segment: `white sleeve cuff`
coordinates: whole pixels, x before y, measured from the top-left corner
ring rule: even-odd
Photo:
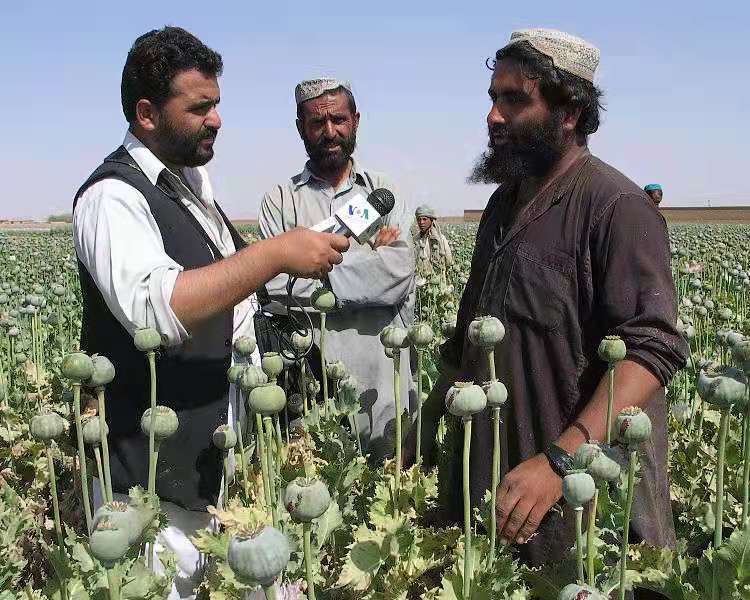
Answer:
[[[151,272],[149,279],[149,296],[150,311],[155,321],[154,328],[161,333],[163,344],[168,347],[179,345],[190,338],[190,334],[181,323],[172,309],[170,304],[177,278],[183,268],[178,265],[174,267],[160,267]]]

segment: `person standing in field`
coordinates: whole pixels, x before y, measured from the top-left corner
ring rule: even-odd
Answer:
[[[156,491],[171,522],[157,540],[176,554],[177,572],[170,598],[192,598],[200,577],[200,556],[189,537],[211,522],[206,507],[217,504],[222,474],[222,455],[212,444],[213,429],[237,418],[226,374],[232,360],[233,339],[253,333],[253,305],[249,297],[265,282],[282,273],[321,278],[340,262],[349,242],[342,236],[299,230],[248,247],[216,202],[205,166],[212,158],[221,122],[217,109],[220,98],[218,80],[223,68],[221,56],[182,28],[168,27],[139,36],[128,53],[122,75],[121,101],[128,128],[121,146],[111,153],[78,190],[74,200],[73,229],[83,300],[81,349],[109,357],[118,375],[107,388],[106,418],[109,429],[112,487],[118,500],[134,485],[147,486],[149,456],[148,439],[140,430],[140,417],[149,404],[150,381],[145,356],[134,347],[133,334],[138,327],[153,327],[161,336],[162,346],[157,359],[158,403],[173,408],[180,419],[176,434],[161,444]]]
[[[468,343],[467,328],[475,316],[494,315],[505,324],[506,336],[494,353],[498,378],[506,384],[510,396],[503,416],[501,481],[496,509],[500,537],[518,546],[523,560],[534,566],[564,558],[574,543],[573,510],[551,510],[561,499],[565,460],[585,441],[606,439],[607,386],[606,365],[596,354],[601,338],[618,334],[627,345],[627,357],[617,365],[614,415],[627,405],[641,406],[653,422],[653,440],[642,446],[641,475],[633,510],[633,538],[668,547],[675,543],[666,466],[667,444],[664,387],[686,361],[687,346],[676,329],[676,295],[670,271],[670,253],[665,221],[646,194],[628,178],[590,153],[586,140],[599,128],[601,91],[593,84],[600,51],[580,38],[554,30],[530,29],[512,33],[509,43],[496,53],[489,88],[491,107],[487,118],[490,148],[475,165],[469,181],[496,185],[479,225],[469,279],[460,304],[455,334],[441,348],[443,374],[424,405],[423,448],[434,446],[436,425],[444,410],[445,392],[454,381],[486,381],[489,377],[484,352]],[[490,417],[474,418],[471,466],[472,504],[477,507],[490,484],[492,437]],[[412,431],[407,446],[411,455],[415,435]]]
[[[326,281],[338,299],[338,309],[327,315],[326,360],[341,360],[358,381],[362,411],[356,418],[363,446],[376,459],[393,453],[394,445],[390,433],[395,421],[392,359],[386,357],[378,334],[388,325],[407,327],[413,322],[415,261],[410,231],[413,220],[403,197],[389,178],[362,165],[353,157],[360,118],[349,82],[332,78],[318,78],[301,82],[295,89],[297,112],[296,126],[309,158],[301,172],[274,187],[262,197],[258,224],[264,239],[272,239],[297,226],[310,227],[326,219],[357,195],[367,196],[377,188],[389,189],[396,199],[393,209],[383,220],[383,226],[370,243],[360,244],[351,239],[351,248],[344,260]],[[409,352],[401,352],[401,382],[404,405],[411,414],[416,394],[409,367]],[[285,302],[288,277],[275,277],[266,287],[269,299]],[[309,306],[309,299],[317,284],[313,281],[300,279],[294,286],[293,294],[303,306]],[[319,343],[319,319],[313,314],[315,344]]]
[[[436,211],[426,203],[416,209],[415,214],[417,230],[414,240],[417,259],[417,274],[427,279],[431,274],[436,273],[440,274],[442,284],[447,284],[447,271],[453,264],[453,259],[451,249],[447,239],[438,226]]]
[[[646,192],[653,202],[658,208],[663,198],[663,192],[662,188],[660,184],[649,184],[644,187],[644,191]]]

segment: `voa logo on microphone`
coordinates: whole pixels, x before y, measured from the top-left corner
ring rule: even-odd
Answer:
[[[358,206],[350,203],[348,206],[348,213],[350,216],[354,216],[365,221],[370,221],[370,208]]]

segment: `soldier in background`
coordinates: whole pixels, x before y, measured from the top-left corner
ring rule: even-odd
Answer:
[[[649,184],[644,187],[644,190],[654,203],[658,207],[663,198],[663,193],[662,188],[660,184]]]
[[[447,283],[447,271],[453,264],[452,253],[448,241],[441,231],[437,222],[436,211],[428,205],[424,204],[417,208],[415,214],[418,230],[414,239],[417,256],[417,274],[425,278],[434,273],[440,274],[442,284]]]

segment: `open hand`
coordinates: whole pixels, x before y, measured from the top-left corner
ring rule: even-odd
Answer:
[[[545,515],[562,496],[562,479],[552,470],[545,455],[539,454],[518,465],[507,474],[498,488],[496,508],[498,533],[506,540],[520,544],[526,542],[537,529]]]
[[[400,235],[400,231],[398,227],[390,226],[383,226],[378,232],[372,243],[373,248],[376,248],[389,245],[399,239]]]

